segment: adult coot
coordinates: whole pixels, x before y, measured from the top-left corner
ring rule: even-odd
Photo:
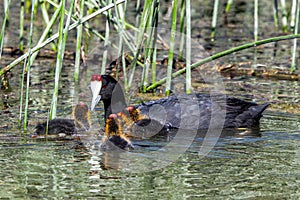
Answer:
[[[202,129],[207,129],[210,127],[223,128],[246,128],[257,127],[263,111],[267,108],[269,104],[263,104],[259,105],[253,102],[248,102],[222,94],[204,94],[198,93],[196,94],[187,94],[173,95],[156,100],[150,101],[134,106],[138,111],[137,113],[147,117],[148,121],[155,121],[156,126],[161,125],[162,128]],[[124,94],[121,87],[115,79],[108,75],[93,75],[91,79],[91,88],[93,96],[91,104],[91,110],[93,110],[99,101],[103,101],[104,105],[105,114],[104,118],[107,119],[110,114],[122,112],[127,107],[126,104]]]

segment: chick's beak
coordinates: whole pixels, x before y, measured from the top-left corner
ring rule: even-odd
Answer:
[[[99,94],[102,86],[102,81],[100,80],[93,80],[91,81],[91,85],[92,97],[93,95],[91,105],[91,111],[93,111],[95,107],[100,100],[101,99],[101,95]]]

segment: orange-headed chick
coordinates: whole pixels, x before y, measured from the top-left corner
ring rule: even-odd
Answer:
[[[144,115],[141,114],[140,110],[136,108],[133,106],[129,106],[125,109],[127,110],[132,121],[135,123],[141,120],[148,119],[148,117]]]
[[[121,123],[123,128],[125,129],[129,127],[133,122],[130,117],[128,113],[120,112],[118,113],[117,114],[117,115]]]
[[[90,126],[91,126],[90,117],[90,112],[88,107],[85,103],[79,102],[74,108],[72,114],[73,117],[75,121],[75,124],[76,128],[83,130],[89,130]]]
[[[122,126],[120,118],[118,118],[117,114],[110,114],[108,118],[106,119],[105,134],[102,142],[102,146],[105,148],[109,148],[112,144],[113,145],[125,150],[133,149],[134,148],[132,144],[129,139],[125,136],[122,130]]]
[[[117,113],[117,115],[120,119],[121,123],[121,125],[123,128],[123,132],[126,136],[131,137],[139,137],[139,133],[134,133],[134,130],[133,132],[132,127],[136,124],[140,126],[144,126],[145,122],[147,121],[148,124],[149,119],[148,117],[142,114],[141,114],[140,110],[132,106],[128,106],[124,111],[125,112],[121,112]]]

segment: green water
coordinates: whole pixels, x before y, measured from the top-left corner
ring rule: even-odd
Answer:
[[[24,135],[18,128],[20,83],[22,64],[13,69],[9,75],[10,84],[12,91],[0,91],[0,199],[48,199],[52,198],[63,199],[300,199],[300,193],[300,149],[300,117],[299,113],[300,99],[300,83],[296,81],[273,80],[253,78],[248,76],[236,77],[232,79],[222,78],[226,93],[247,100],[258,102],[271,102],[271,107],[265,112],[261,122],[261,130],[257,136],[249,136],[232,135],[220,138],[212,150],[205,157],[198,155],[203,142],[203,137],[195,137],[193,143],[186,146],[175,145],[170,147],[164,146],[173,142],[168,138],[158,138],[151,140],[133,141],[136,149],[129,152],[104,152],[97,148],[102,139],[96,136],[103,127],[103,107],[100,103],[92,114],[92,131],[81,138],[84,145],[80,145],[78,140],[58,140],[58,141],[30,139],[27,134],[32,133],[36,124],[47,119],[53,90],[55,58],[43,58],[35,62],[32,67],[31,76],[29,110],[29,131]],[[205,47],[205,56],[245,42],[252,38],[252,23],[244,24],[245,21],[251,21],[253,9],[248,9],[246,1],[239,1],[229,17],[230,26],[218,31],[216,43],[211,43],[209,38],[212,4],[200,1],[193,4],[193,37]],[[87,67],[81,69],[81,76],[79,84],[73,82],[73,60],[66,60],[62,73],[62,79],[59,90],[58,109],[58,117],[70,117],[73,105],[80,101],[90,104],[91,96],[89,85],[91,75],[100,72],[101,59],[103,44],[91,37],[88,48],[94,51],[89,55]],[[290,63],[292,40],[266,45],[256,51],[249,49],[223,58],[209,64],[209,68],[215,64],[249,62],[249,66],[261,64],[271,67],[288,68]],[[12,16],[8,29],[12,33],[5,36],[5,46],[17,46],[18,6],[14,4]],[[272,17],[265,11],[261,16],[260,38],[265,38],[273,34]],[[270,1],[260,1],[262,9],[267,9],[272,13]],[[73,51],[75,33],[71,32],[70,37],[69,50]],[[141,99],[134,93],[129,93],[130,104]],[[1,66],[9,63],[13,58],[7,54],[1,61]],[[164,2],[161,13],[167,13],[168,3]],[[194,92],[201,92],[203,88],[194,85]],[[181,148],[188,148],[184,153],[177,154]],[[170,156],[160,158],[151,153]],[[134,22],[135,18],[131,16],[128,20]],[[183,136],[182,141],[191,139]],[[219,23],[223,23],[223,18],[219,18]],[[194,75],[195,82],[200,81]],[[179,90],[182,86],[177,81]],[[165,18],[162,23],[168,23]],[[99,26],[100,31],[105,26]]]
[[[89,197],[100,198],[141,198],[178,199],[185,198],[189,199],[200,198],[240,198],[296,199],[300,197],[299,182],[299,166],[300,162],[299,145],[299,131],[275,131],[276,127],[268,129],[266,124],[278,124],[287,117],[283,116],[274,116],[268,113],[262,121],[262,137],[248,137],[244,138],[232,137],[221,138],[212,151],[204,158],[200,157],[198,152],[202,142],[202,138],[197,138],[185,153],[177,160],[158,170],[145,172],[141,169],[133,172],[130,166],[126,164],[134,154],[136,160],[142,159],[146,163],[151,163],[155,158],[147,157],[148,151],[153,151],[153,147],[137,147],[141,142],[136,143],[137,149],[131,152],[115,153],[105,153],[92,148],[87,149],[78,147],[74,141],[27,141],[13,140],[13,138],[1,140],[0,159],[2,168],[0,173],[1,197],[24,198],[48,198],[52,197],[69,198],[85,198]],[[299,118],[290,117],[288,127],[281,126],[277,129],[297,129],[299,125]],[[165,144],[161,140],[160,144]]]

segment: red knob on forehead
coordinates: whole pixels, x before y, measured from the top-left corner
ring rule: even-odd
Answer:
[[[109,117],[111,119],[117,119],[117,115],[115,114],[110,114]]]
[[[91,81],[102,81],[102,79],[101,75],[93,74],[95,75],[92,75]]]
[[[86,104],[82,102],[79,102],[78,105],[80,106],[84,106]]]
[[[135,108],[133,106],[129,106],[125,109],[128,111],[133,111]]]
[[[81,102],[80,101],[77,105],[78,107],[87,108],[89,107],[85,104],[86,103]]]

